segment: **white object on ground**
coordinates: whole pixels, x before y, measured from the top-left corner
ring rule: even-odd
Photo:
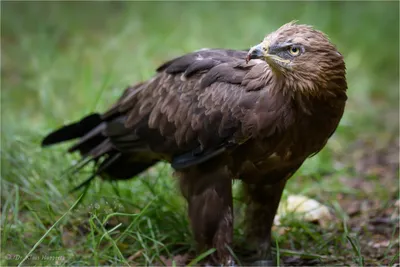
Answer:
[[[332,220],[332,215],[327,207],[323,205],[317,201],[301,195],[289,195],[287,200],[283,200],[280,204],[274,221],[275,225],[280,225],[280,219],[288,215],[297,217],[306,221],[311,222],[318,222],[321,226],[325,226],[328,222]]]

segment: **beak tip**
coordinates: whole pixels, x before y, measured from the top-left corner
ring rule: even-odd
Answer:
[[[264,51],[262,43],[255,46],[251,47],[246,57],[246,63],[247,63],[252,59],[262,58],[266,55],[264,55]]]

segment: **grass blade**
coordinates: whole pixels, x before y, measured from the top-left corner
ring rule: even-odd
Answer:
[[[276,266],[280,266],[280,250],[279,246],[278,241],[279,240],[275,239],[276,251]]]
[[[347,238],[356,254],[357,254],[358,258],[358,262],[357,262],[360,266],[364,266],[364,259],[361,253],[361,250],[359,245],[358,242],[354,241],[348,234],[347,237]]]
[[[205,258],[216,251],[216,250],[217,249],[213,248],[208,250],[207,251],[202,253],[190,262],[187,266],[192,266],[196,264],[201,261],[201,260]]]
[[[44,239],[50,232],[51,230],[55,228],[55,227],[79,202],[81,199],[83,195],[81,195],[74,204],[70,207],[68,211],[63,214],[45,233],[35,244],[32,248],[24,258],[18,265],[19,266],[21,266],[29,257],[33,252],[40,244]]]

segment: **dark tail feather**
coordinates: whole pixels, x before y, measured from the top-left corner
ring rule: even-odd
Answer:
[[[72,192],[76,191],[85,186],[89,184],[96,176],[100,174],[117,160],[121,157],[121,153],[118,153],[112,157],[105,160],[93,173],[90,177],[89,177],[83,182],[70,191],[71,192]]]
[[[102,122],[101,118],[99,114],[92,114],[87,116],[78,122],[67,125],[51,133],[45,137],[41,144],[43,147],[70,140],[81,137],[85,135]]]
[[[110,121],[105,122],[99,114],[91,114],[79,121],[65,126],[47,135],[42,142],[43,147],[74,139],[78,139],[68,150],[69,153],[79,151],[82,157],[80,161],[72,167],[65,171],[63,175],[76,173],[90,163],[95,161],[95,164],[92,175],[71,191],[75,191],[87,186],[97,175],[106,180],[124,180],[132,178],[141,173],[159,161],[146,158],[141,161],[140,157],[138,158],[131,154],[124,154],[116,150],[109,139],[103,132],[107,125]]]
[[[140,161],[132,161],[129,157],[125,155],[121,155],[121,157],[112,164],[107,167],[103,172],[109,177],[108,180],[124,180],[132,178],[140,174],[158,162],[158,160],[151,160],[139,162]]]
[[[148,169],[150,167],[158,162],[158,160],[155,160],[147,162],[135,162],[129,161],[129,157],[126,156],[121,153],[117,153],[112,156],[108,156],[96,169],[91,176],[90,176],[78,186],[71,190],[71,192],[77,191],[81,188],[87,186],[97,175],[102,176],[108,180],[124,180],[132,178]]]

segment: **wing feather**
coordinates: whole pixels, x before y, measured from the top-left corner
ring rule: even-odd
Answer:
[[[149,82],[144,82],[125,91],[124,96],[119,101],[117,110],[124,116],[123,124],[119,123],[114,129],[108,131],[111,136],[113,145],[121,150],[132,151],[150,149],[149,153],[158,153],[170,155],[175,161],[174,165],[187,167],[223,153],[228,146],[232,147],[248,139],[257,129],[262,128],[260,124],[263,119],[271,119],[272,114],[255,115],[257,104],[266,92],[260,90],[263,83],[261,71],[265,71],[265,66],[259,66],[255,63],[245,64],[246,51],[220,50],[203,50],[179,57],[165,63],[157,69],[157,74]],[[116,137],[114,131],[120,131],[120,135]],[[127,130],[118,129],[122,126]],[[121,137],[125,135],[130,137]]]

